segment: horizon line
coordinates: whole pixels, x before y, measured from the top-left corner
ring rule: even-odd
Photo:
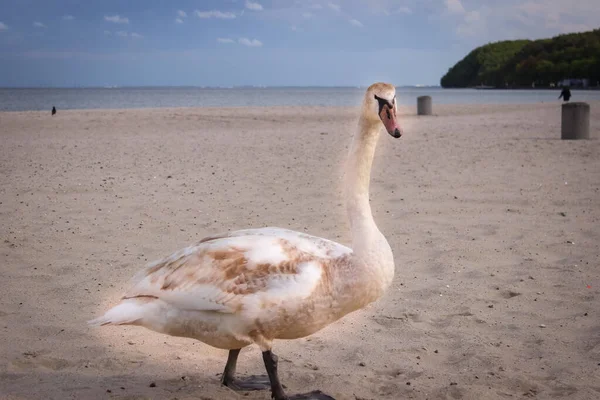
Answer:
[[[65,86],[42,85],[38,86],[0,86],[0,89],[124,89],[157,88],[187,88],[210,89],[261,89],[294,88],[328,88],[333,89],[337,88],[348,89],[364,89],[369,86],[355,85],[233,85],[221,86],[199,85],[111,85],[97,85]],[[441,85],[424,85],[418,84],[416,85],[395,85],[395,87],[402,88],[441,88]]]

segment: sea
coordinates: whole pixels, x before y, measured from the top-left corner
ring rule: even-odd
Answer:
[[[365,88],[355,87],[243,87],[221,88],[183,87],[112,87],[108,88],[0,88],[0,111],[9,111],[50,110],[53,106],[59,109],[114,109],[180,107],[238,107],[255,106],[259,107],[280,106],[358,106],[361,101]],[[557,102],[561,90],[546,90],[445,89],[438,87],[397,87],[397,99],[401,105],[415,105],[417,96],[431,95],[434,104],[515,104]],[[600,101],[600,90],[575,90],[571,101]]]

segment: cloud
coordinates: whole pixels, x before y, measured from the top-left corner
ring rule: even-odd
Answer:
[[[263,10],[263,6],[259,3],[246,0],[245,5],[246,8],[250,10],[257,11],[259,11]]]
[[[33,26],[39,28],[46,28],[46,25],[40,22],[36,22],[38,21],[34,22],[33,21]]]
[[[465,13],[463,21],[457,26],[456,33],[460,36],[474,36],[479,34],[483,28],[482,22],[481,15],[478,11],[471,11]]]
[[[460,0],[445,0],[447,10],[451,13],[456,14],[464,14],[465,10]]]
[[[502,40],[529,39],[536,39],[553,37],[559,34],[597,29],[600,24],[600,15],[597,11],[597,0],[577,0],[577,7],[573,7],[573,3],[562,0],[505,0],[501,2],[494,0],[479,0],[475,1],[459,0],[444,0],[441,7],[427,19],[430,23],[441,24],[448,33],[453,33],[460,42],[455,43],[471,47]],[[371,0],[385,2],[391,0]]]
[[[304,12],[302,15],[302,17],[308,19],[312,18],[313,14],[309,12]]]
[[[4,31],[9,29],[9,28],[5,23],[1,22],[0,23],[0,31]]]
[[[327,6],[331,9],[337,12],[339,12],[341,9],[340,5],[339,5],[332,3],[328,3]]]
[[[262,42],[256,39],[251,39],[243,37],[242,37],[237,40],[237,43],[250,47],[260,47],[264,44]],[[218,38],[215,40],[219,43],[226,44],[232,44],[236,43],[236,41],[230,38]]]
[[[573,2],[567,2],[555,0],[529,0],[519,2],[512,7],[513,14],[520,23],[529,30],[537,28],[560,33],[566,33],[576,31],[590,30],[596,28],[600,25],[600,19],[598,16],[597,0],[579,0],[576,7],[573,6]]]
[[[465,21],[470,23],[477,22],[479,21],[481,16],[479,12],[477,11],[472,11],[465,14]]]
[[[118,31],[114,33],[116,36],[123,37],[128,37],[136,39],[140,39],[143,38],[143,35],[139,34],[140,33],[132,32],[130,33],[126,31]],[[105,29],[104,34],[109,36],[112,35],[110,31],[106,31]]]
[[[177,10],[177,16],[181,18],[185,18],[187,17],[187,13],[185,11],[181,10]]]
[[[562,33],[576,32],[594,29],[600,25],[600,16],[597,11],[597,0],[577,0],[577,8],[572,3],[561,0],[505,0],[501,2],[494,0],[479,0],[475,2],[470,2],[459,0],[444,0],[444,4],[437,17],[442,20],[446,19],[448,29],[452,29],[458,38],[470,39],[469,44],[478,45],[493,41],[517,39],[535,39],[552,37]]]
[[[239,38],[238,43],[250,47],[259,47],[263,46],[263,43],[260,41],[256,39],[250,39],[242,37],[243,38]]]
[[[396,10],[397,13],[406,14],[412,14],[412,10],[408,7],[404,6],[400,7]]]
[[[309,7],[312,9],[319,10],[323,8],[324,7],[320,4],[313,4]]]
[[[108,22],[123,24],[127,24],[129,23],[129,19],[126,17],[122,17],[119,15],[115,15],[113,16],[104,16],[104,20]]]
[[[64,20],[74,20],[74,17],[71,15],[65,15],[61,18]]]
[[[176,18],[175,21],[177,24],[182,24],[185,22],[180,18]]]
[[[355,19],[350,19],[349,22],[354,26],[362,28],[364,25],[359,21]]]
[[[203,11],[195,10],[194,13],[195,13],[197,17],[205,19],[208,18],[230,19],[232,19],[236,18],[235,14],[234,14],[230,12],[224,12],[216,10],[208,11]]]

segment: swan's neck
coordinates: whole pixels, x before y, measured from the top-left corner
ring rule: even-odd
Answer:
[[[359,121],[359,128],[353,139],[348,160],[347,171],[345,186],[348,216],[350,221],[353,237],[353,244],[355,249],[361,245],[364,241],[364,233],[378,231],[377,227],[373,219],[369,199],[369,194],[370,174],[376,146],[379,138],[379,125],[366,122],[362,117]]]
[[[359,120],[358,130],[351,146],[348,162],[346,180],[345,185],[347,208],[352,234],[352,244],[354,253],[362,264],[375,271],[381,280],[381,285],[387,287],[393,278],[394,268],[393,256],[390,247],[382,233],[378,229],[373,218],[369,201],[369,188],[371,168],[381,128],[380,123],[372,123],[363,118]]]

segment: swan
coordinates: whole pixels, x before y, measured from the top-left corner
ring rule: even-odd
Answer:
[[[400,138],[402,131],[396,117],[397,111],[394,85],[376,82],[366,90],[359,117],[358,130],[353,139],[347,163],[345,185],[346,207],[352,233],[352,249],[329,240],[290,230],[272,227],[241,230],[206,238],[163,259],[150,264],[133,277],[131,285],[118,304],[96,319],[89,321],[90,325],[136,325],[169,335],[196,339],[214,347],[230,350],[221,382],[234,390],[249,390],[270,389],[274,400],[303,399],[325,400],[333,398],[319,391],[287,397],[280,382],[277,370],[278,360],[272,349],[274,339],[297,339],[313,334],[347,314],[362,308],[381,297],[394,277],[394,258],[389,244],[374,222],[369,202],[370,171],[382,124],[393,138]],[[235,374],[237,359],[241,349],[255,343],[261,350],[268,377],[237,378]]]

